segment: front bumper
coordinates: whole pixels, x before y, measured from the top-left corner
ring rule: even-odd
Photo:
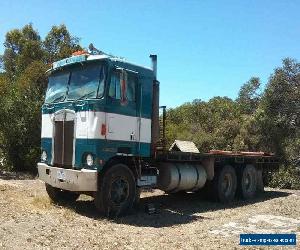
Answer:
[[[48,166],[47,164],[43,163],[37,163],[38,167],[39,179],[54,187],[66,190],[73,191],[81,192],[88,191],[97,191],[97,170],[89,170],[87,169],[77,170],[60,168]]]

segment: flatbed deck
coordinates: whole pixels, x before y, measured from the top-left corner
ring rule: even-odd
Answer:
[[[217,162],[228,161],[233,161],[236,163],[242,163],[247,162],[263,164],[274,165],[278,165],[279,160],[274,154],[263,152],[247,152],[243,151],[237,152],[231,151],[213,150],[209,151],[211,152],[203,153],[196,153],[176,151],[158,151],[156,159],[159,161],[168,161],[191,162],[200,162],[206,159],[213,159]]]

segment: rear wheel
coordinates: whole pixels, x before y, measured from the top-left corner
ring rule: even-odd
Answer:
[[[262,169],[256,169],[257,173],[257,193],[261,193],[264,192],[264,186],[263,177],[263,173]]]
[[[243,199],[251,199],[254,197],[255,197],[257,189],[257,173],[256,169],[253,165],[249,164],[242,168],[239,180],[238,187],[238,192]]]
[[[56,188],[46,183],[45,184],[46,190],[48,195],[52,201],[56,203],[63,202],[75,202],[79,196],[80,194],[69,191]]]
[[[220,169],[216,171],[216,174],[213,181],[213,193],[215,200],[219,201],[223,203],[227,203],[230,202],[234,199],[237,187],[237,179],[235,170],[233,167],[229,165],[225,165]]]
[[[103,176],[100,177],[98,190],[95,195],[95,204],[99,212],[109,217],[114,217],[126,214],[133,206],[136,199],[136,184],[135,179],[130,169],[126,165],[122,164],[116,164],[106,171]]]

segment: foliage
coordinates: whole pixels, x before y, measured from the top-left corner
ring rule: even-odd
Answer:
[[[166,131],[167,141],[170,145],[175,139],[190,140],[194,142],[202,153],[214,149],[241,151],[259,151],[274,152],[280,158],[282,165],[279,172],[274,174],[270,184],[274,186],[299,188],[300,179],[296,169],[296,162],[300,162],[300,64],[294,60],[288,58],[283,60],[283,66],[274,70],[264,91],[260,90],[260,81],[258,77],[253,77],[241,87],[237,100],[232,100],[226,97],[215,97],[206,102],[200,100],[196,100],[191,103],[186,103],[176,108],[169,109],[167,113],[167,126]]]
[[[7,168],[11,167],[15,170],[24,170],[35,171],[37,162],[40,155],[40,131],[41,109],[47,84],[47,80],[46,71],[49,67],[47,63],[64,58],[80,48],[78,42],[78,38],[72,36],[64,25],[58,26],[53,26],[43,42],[36,29],[35,31],[31,23],[20,29],[16,29],[9,31],[6,35],[4,44],[5,48],[4,55],[1,57],[2,73],[0,73],[0,93],[1,97],[0,102],[0,156],[4,166]]]
[[[80,50],[81,48],[79,44],[79,38],[72,36],[69,32],[64,24],[63,24],[59,26],[53,26],[48,34],[45,38],[44,42],[43,43],[46,53],[46,62],[51,63],[58,60],[62,58],[69,57],[72,53],[73,52],[77,50]]]
[[[300,172],[298,168],[298,170],[292,166],[287,167],[283,166],[281,166],[278,172],[274,172],[271,177],[269,184],[272,187],[276,187],[288,189],[300,189]]]
[[[3,59],[4,69],[8,77],[12,79],[18,77],[25,69],[29,64],[36,60],[40,60],[44,56],[44,52],[42,48],[42,42],[40,37],[37,31],[33,29],[32,24],[28,24],[21,29],[16,29],[9,31],[6,35],[4,44],[5,48],[5,53],[4,51]]]
[[[239,92],[238,96],[237,101],[244,114],[253,114],[257,108],[260,100],[260,95],[259,90],[261,83],[260,84],[260,79],[257,77],[252,77],[248,82],[243,85],[242,86]]]

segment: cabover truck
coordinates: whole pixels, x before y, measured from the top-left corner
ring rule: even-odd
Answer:
[[[216,150],[201,154],[192,142],[176,140],[169,150],[166,146],[165,134],[166,112],[165,106],[159,106],[159,82],[157,78],[157,55],[150,55],[153,67],[149,68],[130,63],[121,58],[100,53],[83,51],[64,59],[53,63],[51,69],[48,70],[49,80],[42,111],[41,142],[41,160],[37,165],[40,179],[44,181],[48,195],[54,202],[74,201],[83,193],[94,197],[95,206],[100,213],[106,216],[118,216],[126,213],[139,201],[140,191],[144,188],[157,188],[169,194],[181,192],[197,192],[204,188],[208,190],[212,198],[221,202],[231,202],[237,195],[245,200],[254,197],[258,191],[263,190],[263,174],[277,168],[277,161],[274,155],[262,152],[236,152]]]

